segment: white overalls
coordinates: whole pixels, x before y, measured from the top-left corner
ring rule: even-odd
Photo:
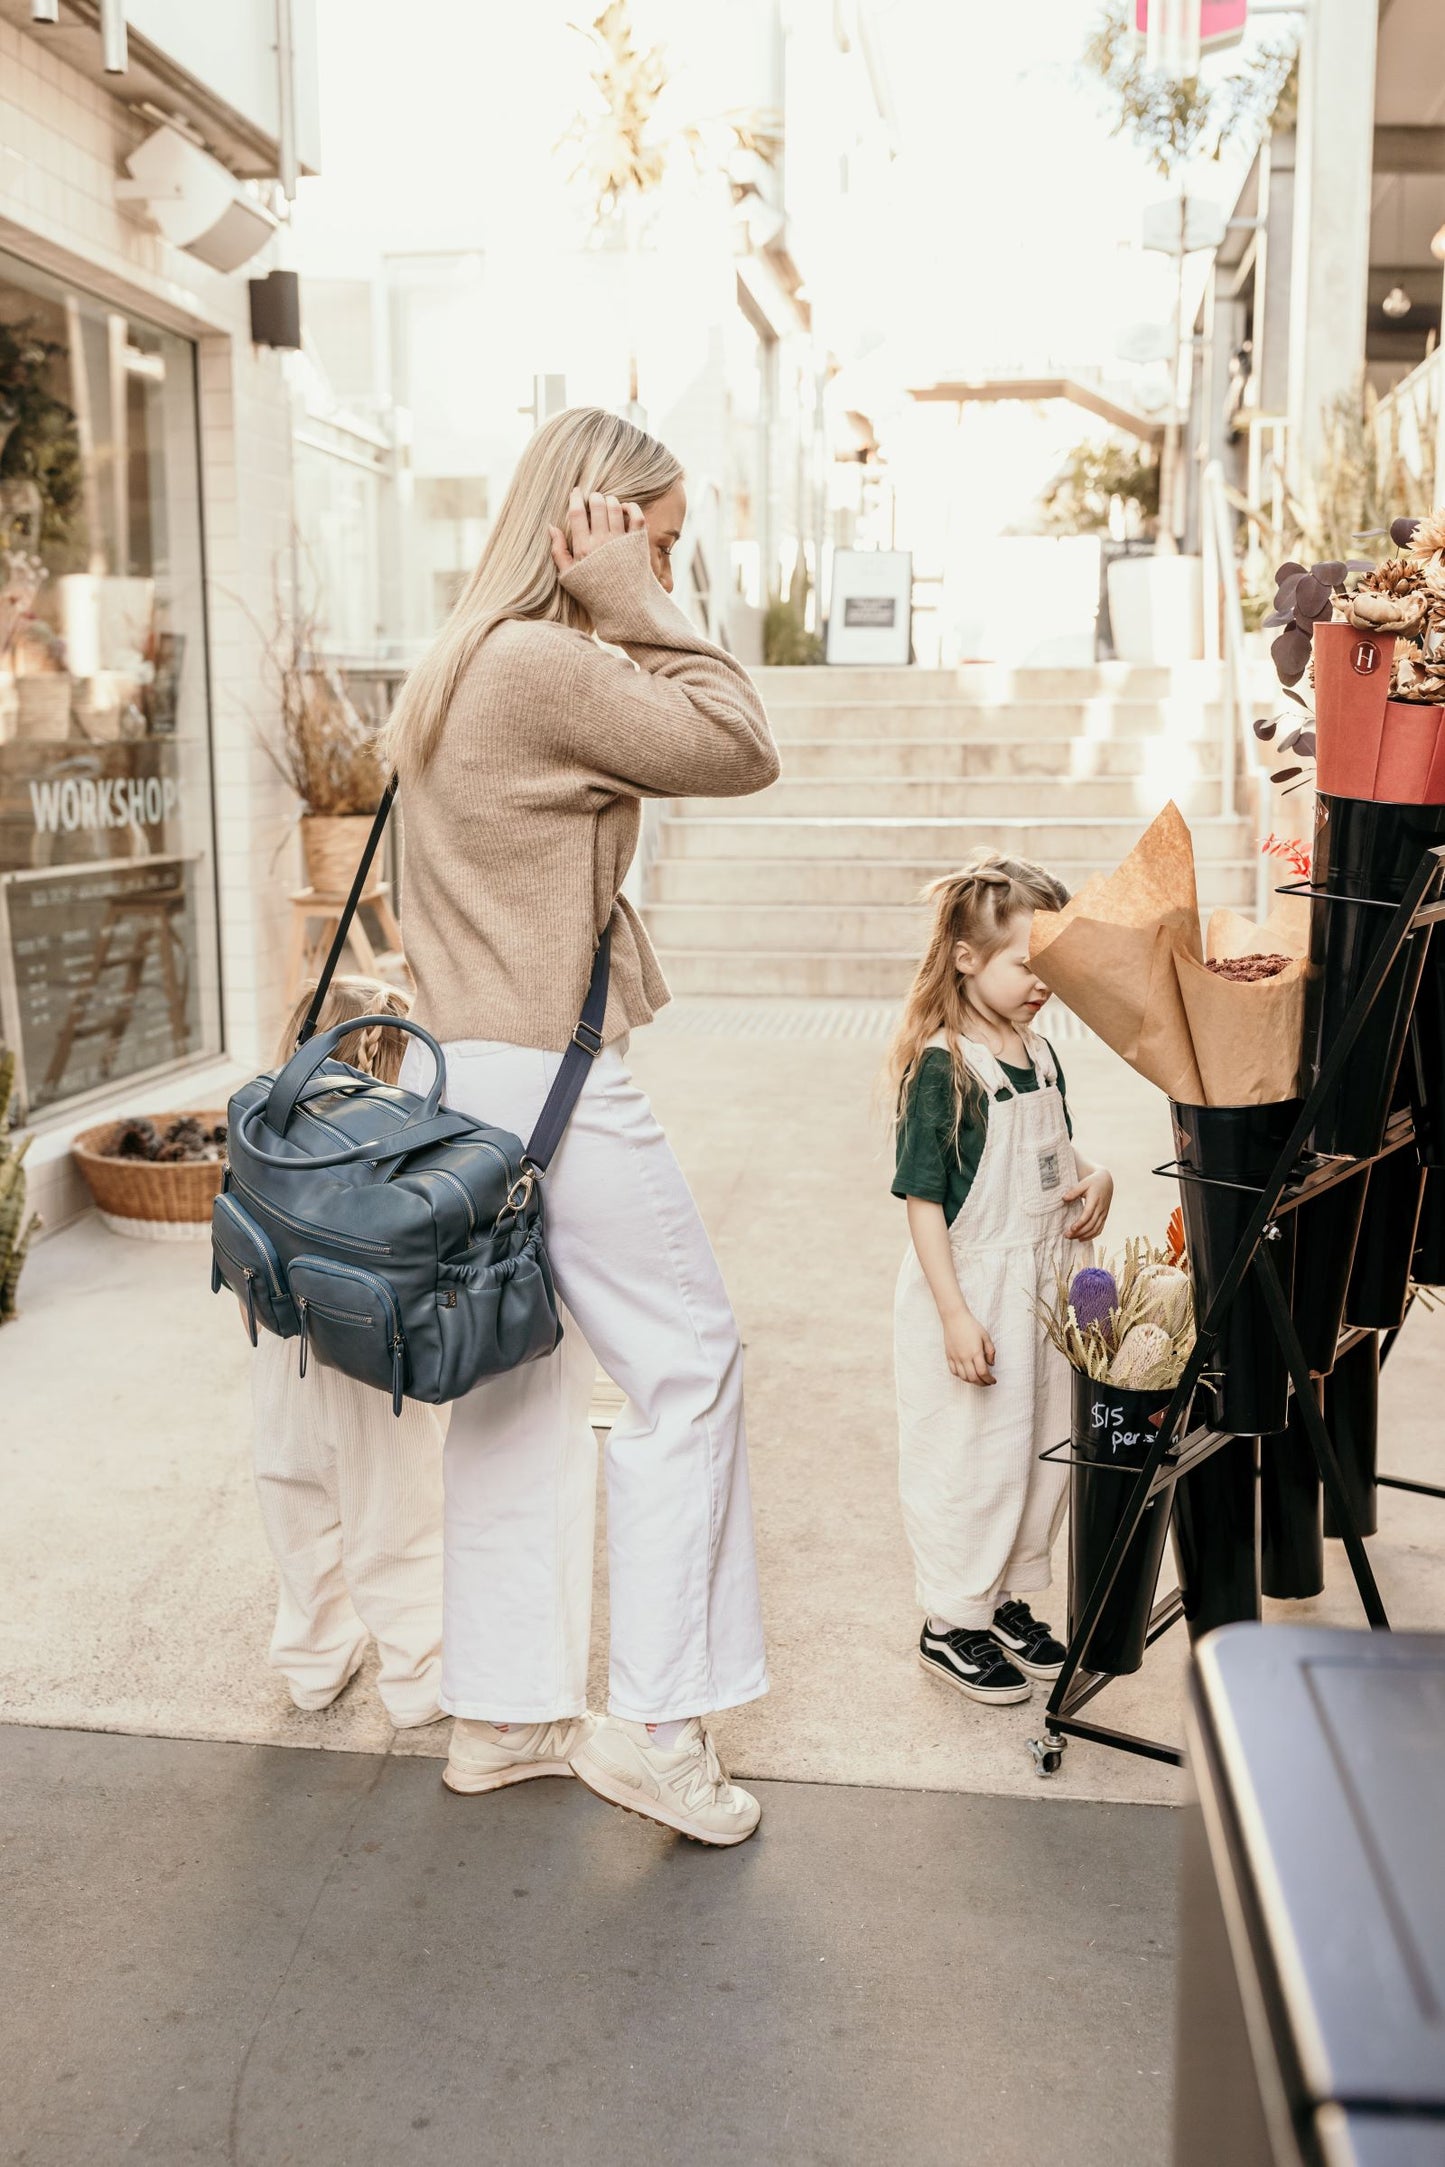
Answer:
[[[984,1145],[975,1179],[950,1232],[954,1265],[966,1303],[995,1345],[994,1385],[981,1387],[956,1379],[948,1369],[937,1308],[911,1243],[899,1276],[895,1304],[895,1359],[900,1438],[900,1495],[905,1528],[915,1559],[918,1602],[926,1611],[957,1626],[988,1626],[1002,1597],[1045,1589],[1050,1581],[1050,1553],[1066,1502],[1066,1468],[1037,1458],[1040,1450],[1069,1436],[1069,1369],[1040,1326],[1036,1304],[1053,1300],[1057,1275],[1090,1260],[1092,1246],[1069,1241],[1064,1228],[1080,1207],[1061,1201],[1079,1178],[1054,1064],[1044,1041],[1025,1034],[1039,1089],[1019,1094],[987,1047],[963,1040],[966,1062],[990,1095]]]

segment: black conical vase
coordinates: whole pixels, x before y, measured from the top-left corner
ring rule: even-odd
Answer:
[[[1296,1237],[1292,1315],[1309,1370],[1322,1376],[1333,1367],[1366,1199],[1369,1170],[1364,1171],[1304,1201],[1293,1215]]]
[[[1069,1632],[1071,1641],[1128,1505],[1133,1486],[1121,1469],[1139,1469],[1158,1432],[1150,1418],[1162,1414],[1172,1395],[1168,1392],[1141,1392],[1101,1383],[1077,1371],[1073,1374],[1072,1447],[1074,1458],[1093,1461],[1098,1467],[1071,1467],[1070,1502]],[[1108,1599],[1083,1655],[1084,1669],[1121,1676],[1138,1670],[1143,1662],[1150,1614],[1168,1532],[1170,1505],[1167,1491],[1152,1501],[1130,1543]]]
[[[1345,1322],[1354,1327],[1384,1330],[1396,1328],[1404,1320],[1427,1174],[1408,1144],[1376,1162],[1369,1172],[1367,1196],[1346,1299]]]
[[[1301,1111],[1298,1099],[1235,1107],[1194,1107],[1171,1102],[1180,1166],[1211,1178],[1201,1182],[1181,1173],[1180,1184],[1187,1253],[1194,1282],[1195,1318],[1202,1325],[1262,1189]],[[1225,1320],[1207,1368],[1222,1372],[1213,1422],[1219,1428],[1256,1437],[1283,1429],[1287,1416],[1289,1375],[1284,1351],[1277,1340],[1263,1294],[1251,1273],[1244,1281]],[[1295,1244],[1294,1213],[1277,1221],[1279,1233],[1268,1249],[1288,1301],[1292,1293]]]
[[[1388,804],[1319,794],[1311,881],[1328,894],[1310,897],[1310,973],[1307,981],[1304,1038],[1306,1081],[1313,1083],[1390,928],[1391,910],[1379,906],[1399,903],[1426,850],[1445,840],[1445,807]],[[1428,935],[1415,935],[1402,947],[1351,1051],[1338,1084],[1315,1126],[1311,1144],[1322,1154],[1371,1157],[1381,1148],[1426,955]],[[1445,1014],[1441,1014],[1439,1053],[1445,1061]]]
[[[1174,1490],[1173,1541],[1187,1627],[1192,1641],[1221,1625],[1260,1619],[1261,1567],[1259,1499],[1259,1440],[1253,1436],[1236,1436],[1180,1479]]]
[[[1378,1428],[1379,1341],[1372,1333],[1340,1357],[1325,1384],[1324,1414],[1343,1483],[1360,1535],[1373,1535],[1377,1528],[1377,1456]],[[1338,1538],[1340,1531],[1327,1498],[1325,1506],[1324,1531],[1327,1537]]]
[[[1322,1481],[1297,1394],[1291,1401],[1289,1420],[1284,1430],[1260,1440],[1261,1593],[1271,1598],[1297,1600],[1320,1594],[1324,1585]],[[1321,1393],[1321,1381],[1315,1380],[1314,1391]]]

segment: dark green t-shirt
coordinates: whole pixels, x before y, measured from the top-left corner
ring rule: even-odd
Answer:
[[[966,1102],[958,1134],[954,1137],[954,1102],[950,1056],[942,1046],[926,1049],[910,1086],[897,1133],[895,1177],[891,1192],[899,1198],[915,1197],[942,1205],[948,1225],[952,1225],[969,1193],[982,1158],[990,1099],[976,1095]],[[1016,1092],[1036,1091],[1039,1083],[1034,1069],[999,1064]],[[1050,1045],[1060,1093],[1065,1098],[1065,1117],[1072,1135],[1062,1068]]]

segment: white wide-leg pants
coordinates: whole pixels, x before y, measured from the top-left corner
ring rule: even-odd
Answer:
[[[400,1420],[393,1416],[390,1397],[313,1361],[299,1378],[297,1344],[262,1333],[252,1361],[254,1474],[262,1519],[281,1582],[270,1658],[306,1705],[321,1705],[338,1691],[361,1661],[368,1635],[376,1640],[379,1658],[378,1691],[394,1723],[404,1727],[435,1717],[440,1683],[442,1451],[445,1411],[407,1400]]]
[[[588,1417],[596,1357],[627,1398],[606,1450],[612,1713],[638,1721],[669,1721],[751,1701],[767,1690],[746,1456],[741,1347],[727,1293],[691,1193],[646,1097],[613,1047],[597,1057],[544,1185],[547,1240],[568,1332],[556,1354],[480,1385],[454,1405],[445,1454],[443,1707],[462,1717],[529,1723],[578,1716],[586,1706],[597,1448]],[[447,1045],[447,1105],[528,1137],[562,1056],[498,1043],[467,1041]],[[431,1059],[415,1046],[402,1076],[409,1088],[426,1088]]]

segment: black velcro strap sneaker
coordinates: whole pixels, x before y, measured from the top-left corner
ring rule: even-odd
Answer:
[[[1027,1603],[1020,1599],[1012,1599],[999,1606],[994,1615],[992,1633],[1018,1669],[1032,1679],[1051,1681],[1058,1677],[1066,1657],[1067,1650],[1053,1635],[1047,1624],[1034,1618]]]
[[[919,1644],[919,1659],[923,1667],[969,1697],[984,1703],[1013,1704],[1030,1698],[1029,1682],[986,1628],[957,1628],[942,1634],[934,1632],[925,1621]]]

